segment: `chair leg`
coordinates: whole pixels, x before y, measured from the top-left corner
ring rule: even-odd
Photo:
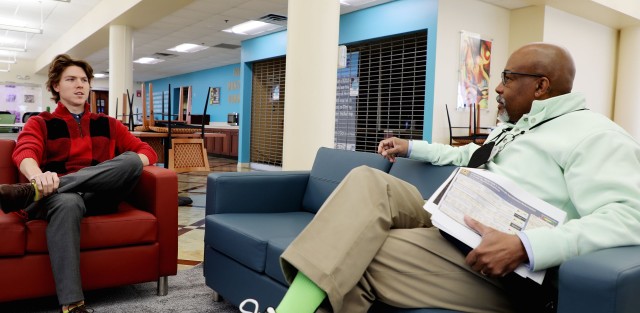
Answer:
[[[160,276],[157,282],[157,295],[160,296],[166,296],[168,293],[168,277],[166,276],[162,276],[161,278]]]
[[[214,290],[212,290],[212,298],[214,302],[218,302],[222,301],[222,298],[219,293],[218,293]]]

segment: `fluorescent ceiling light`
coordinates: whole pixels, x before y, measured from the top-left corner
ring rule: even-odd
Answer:
[[[377,0],[340,0],[340,4],[348,6],[360,6],[365,4],[368,3],[376,1]]]
[[[8,47],[0,46],[0,50],[8,51],[21,52],[26,52],[27,50],[28,49],[24,48]]]
[[[255,35],[280,28],[282,28],[282,26],[274,24],[268,23],[252,20],[239,24],[228,29],[222,30],[225,32],[243,35]]]
[[[185,43],[179,45],[172,48],[166,49],[168,50],[177,52],[190,53],[201,51],[210,48],[207,46],[199,45],[197,44]]]
[[[4,24],[0,24],[0,29],[4,30],[29,33],[37,34],[41,34],[43,33],[43,29],[39,28],[26,27],[22,26],[8,25]]]
[[[17,59],[15,54],[14,53],[13,58],[9,57],[8,59],[0,59],[0,63],[11,64],[15,64],[17,63]]]
[[[102,73],[95,73],[94,76],[94,78],[104,78],[108,77],[108,74]]]
[[[134,63],[145,64],[156,64],[162,62],[164,62],[164,60],[155,58],[147,57],[143,57],[133,61]]]

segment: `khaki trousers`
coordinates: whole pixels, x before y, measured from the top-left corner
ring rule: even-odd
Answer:
[[[313,220],[283,253],[281,263],[287,280],[291,282],[299,270],[325,291],[334,312],[354,313],[367,311],[375,299],[397,307],[408,308],[440,308],[471,312],[513,312],[500,282],[480,275],[464,263],[464,255],[440,235],[439,231],[431,225],[430,214],[423,209],[424,201],[418,190],[412,185],[383,172],[363,166],[352,170],[326,201]]]

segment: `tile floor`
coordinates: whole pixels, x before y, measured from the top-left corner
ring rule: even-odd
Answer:
[[[179,196],[184,196],[189,197],[194,201],[190,206],[178,206],[178,270],[188,269],[202,262],[204,251],[204,222],[205,212],[207,175],[211,172],[237,172],[237,160],[209,156],[210,172],[191,172],[178,174],[178,184]],[[248,168],[243,170],[250,171]]]

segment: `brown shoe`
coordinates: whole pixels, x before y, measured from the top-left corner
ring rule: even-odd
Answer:
[[[21,183],[19,184],[8,184],[0,185],[0,208],[3,212],[8,213],[24,209],[34,202],[36,194],[34,186],[30,183]]]

